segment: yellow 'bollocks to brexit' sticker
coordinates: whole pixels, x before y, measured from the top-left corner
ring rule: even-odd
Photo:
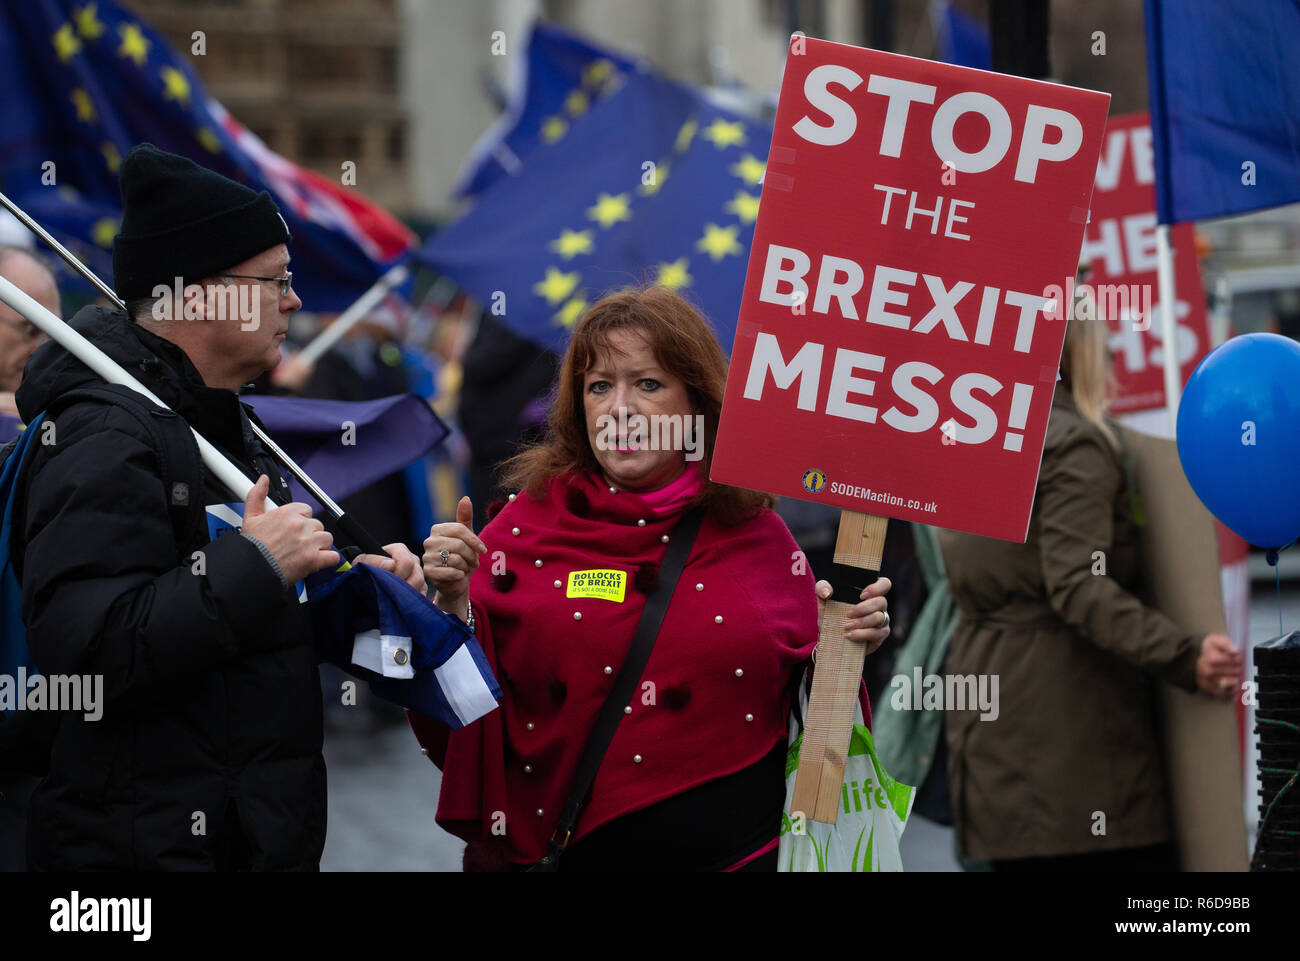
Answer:
[[[570,572],[568,576],[568,582],[566,596],[570,598],[591,598],[608,600],[620,603],[624,601],[627,573],[620,570],[587,570]]]

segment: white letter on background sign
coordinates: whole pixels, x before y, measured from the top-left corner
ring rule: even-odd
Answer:
[[[1064,161],[1074,156],[1082,144],[1082,129],[1079,120],[1071,113],[1058,109],[1034,105],[1029,105],[1016,169],[1015,180],[1029,183],[1034,183],[1039,160]],[[1060,132],[1059,142],[1044,144],[1044,131],[1051,126]]]
[[[858,315],[852,299],[862,288],[865,279],[862,267],[854,261],[830,255],[823,255],[813,307],[813,312],[826,314],[832,297],[838,302],[840,315],[849,320],[858,320]],[[842,274],[846,278],[841,284],[836,278]]]
[[[1003,159],[1011,142],[1012,130],[1010,118],[1005,108],[993,97],[973,90],[954,95],[943,103],[935,113],[931,133],[932,145],[938,156],[952,161],[957,170],[968,173],[977,173],[989,170]],[[953,133],[956,121],[968,112],[977,112],[984,116],[990,127],[989,140],[982,149],[974,153],[962,151],[954,144]]]
[[[884,367],[884,357],[877,355],[841,348],[837,350],[826,409],[826,414],[869,423],[876,423],[877,408],[850,402],[846,397],[850,392],[873,396],[875,381],[853,376],[854,372],[859,369],[881,373]]]
[[[971,428],[954,423],[957,442],[968,444],[981,444],[993,437],[998,427],[997,415],[991,408],[973,396],[974,390],[979,390],[993,397],[1002,389],[1002,385],[992,377],[981,373],[974,372],[961,375],[952,383],[951,400],[959,411],[975,420],[975,426]]]
[[[768,251],[759,298],[761,301],[784,306],[791,306],[807,301],[808,288],[803,278],[812,266],[809,257],[798,249],[771,244]],[[778,293],[777,288],[781,282],[789,282],[792,287],[791,293]],[[785,267],[787,262],[791,265],[792,270]]]
[[[874,276],[865,321],[906,330],[911,322],[907,316],[886,310],[886,306],[897,306],[906,307],[909,296],[907,292],[890,289],[893,283],[912,286],[916,283],[917,273],[877,264]]]
[[[828,88],[831,83],[837,83],[852,91],[862,82],[862,78],[849,68],[831,64],[826,64],[814,68],[805,79],[804,90],[805,97],[810,105],[828,115],[832,121],[830,127],[819,125],[806,115],[793,126],[793,131],[806,141],[825,146],[836,146],[844,143],[855,133],[857,120],[853,107],[830,92]]]
[[[777,388],[784,390],[790,388],[796,378],[800,378],[798,408],[810,411],[815,410],[818,391],[823,348],[820,343],[806,342],[788,365],[784,361],[779,344],[775,336],[769,333],[758,333],[744,392],[745,399],[761,400],[769,370]]]
[[[936,90],[933,86],[873,74],[868,80],[868,91],[888,97],[889,102],[882,130],[880,154],[884,156],[899,157],[910,104],[913,100],[928,104],[933,104]]]
[[[884,422],[895,429],[910,433],[919,433],[929,430],[938,420],[939,408],[935,400],[923,390],[916,386],[915,380],[920,379],[934,385],[944,376],[941,370],[925,362],[913,361],[901,364],[895,369],[891,381],[892,390],[899,401],[916,407],[917,413],[913,415],[906,415],[896,406],[890,408],[881,416]]]

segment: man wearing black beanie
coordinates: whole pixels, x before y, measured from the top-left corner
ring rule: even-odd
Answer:
[[[47,774],[31,799],[27,855],[31,868],[53,870],[317,870],[325,841],[326,805],[319,682],[308,611],[295,586],[304,576],[339,563],[331,537],[305,504],[290,503],[287,484],[252,432],[253,412],[237,397],[238,388],[278,363],[289,316],[302,305],[291,287],[287,226],[270,197],[145,143],[130,151],[121,165],[122,227],[114,245],[114,286],[130,313],[89,306],[70,325],[153,390],[176,416],[100,380],[55,341],[33,354],[16,401],[26,422],[46,410],[53,421],[52,442],[33,447],[13,538],[31,658],[44,674],[102,678],[102,703],[96,712],[60,714]],[[204,470],[189,428],[193,427],[258,482],[244,503]],[[419,559],[393,544],[393,559],[362,556],[423,588]],[[279,507],[263,510],[268,495]]]

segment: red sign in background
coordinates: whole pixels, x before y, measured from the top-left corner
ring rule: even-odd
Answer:
[[[1110,95],[819,41],[795,39],[785,71],[711,476],[715,481],[1020,542],[1026,535],[1064,334],[1065,305],[1047,293],[1075,276]]]
[[[1110,410],[1116,414],[1164,407],[1166,403],[1163,375],[1164,362],[1156,258],[1155,230],[1154,159],[1148,115],[1136,114],[1110,118],[1099,161],[1089,221],[1082,252],[1093,268],[1088,284],[1109,327],[1116,392]],[[1182,383],[1186,381],[1209,349],[1206,303],[1196,252],[1194,225],[1187,223],[1172,226],[1170,236],[1174,255],[1176,336]]]

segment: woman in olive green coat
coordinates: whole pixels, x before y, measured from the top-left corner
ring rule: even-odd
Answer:
[[[1167,782],[1162,768],[1155,711],[1155,678],[1225,699],[1239,689],[1241,655],[1225,635],[1191,636],[1131,593],[1138,581],[1137,537],[1118,437],[1103,417],[1106,375],[1104,321],[1070,322],[1050,419],[1027,542],[1023,545],[940,530],[940,543],[960,618],[944,670],[950,675],[997,675],[998,712],[947,711],[946,721],[952,806],[959,848],[966,857],[993,862],[996,869],[1175,869]]]

